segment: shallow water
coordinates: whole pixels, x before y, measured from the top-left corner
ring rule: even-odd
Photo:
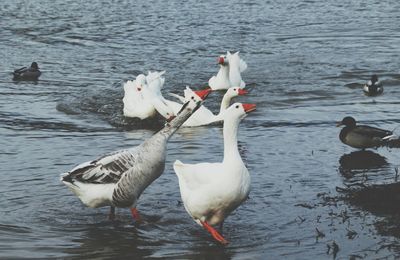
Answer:
[[[0,66],[0,258],[114,258],[128,257],[202,259],[217,258],[260,259],[284,257],[305,259],[333,257],[333,243],[338,244],[337,258],[400,256],[399,232],[392,232],[400,221],[398,211],[365,204],[361,190],[369,187],[373,198],[398,196],[396,186],[400,155],[397,149],[380,148],[360,161],[355,150],[340,143],[335,122],[350,114],[363,123],[393,130],[400,122],[398,115],[400,76],[398,67],[400,39],[400,3],[396,1],[362,1],[341,4],[336,1],[254,1],[244,4],[240,1],[206,3],[171,1],[123,1],[88,3],[77,1],[5,1],[1,3],[0,52],[3,61]],[[59,174],[99,155],[138,144],[161,126],[159,122],[142,124],[122,117],[122,82],[143,71],[152,70],[167,70],[164,92],[180,93],[186,84],[200,88],[217,72],[216,57],[227,50],[239,50],[249,67],[242,75],[251,93],[236,100],[257,104],[257,110],[242,121],[239,133],[239,146],[252,177],[251,197],[226,220],[223,233],[231,243],[225,247],[215,244],[208,234],[192,221],[181,205],[177,179],[171,166],[177,158],[185,162],[219,161],[222,157],[222,130],[219,126],[182,129],[170,140],[165,172],[141,197],[138,208],[146,221],[140,224],[133,223],[128,210],[117,209],[118,221],[107,222],[108,208],[94,209],[85,208],[59,181]],[[28,65],[35,59],[43,72],[39,82],[13,82],[10,72],[15,68]],[[361,85],[377,72],[385,87],[383,96],[372,98],[362,95]],[[205,104],[216,112],[222,93],[213,93]],[[388,185],[390,194],[381,195],[381,185]],[[350,197],[335,187],[350,188]]]

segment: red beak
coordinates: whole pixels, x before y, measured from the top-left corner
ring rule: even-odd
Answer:
[[[242,104],[243,107],[246,113],[248,113],[255,110],[256,109],[256,105],[254,104]]]
[[[239,95],[243,95],[248,94],[248,91],[247,91],[243,89],[239,89],[238,92]]]
[[[223,57],[219,57],[217,60],[218,64],[224,64],[224,62],[225,62]]]
[[[193,91],[197,94],[195,95],[197,95],[203,100],[205,100],[209,94],[210,94],[212,90],[211,88],[208,88],[204,90]]]

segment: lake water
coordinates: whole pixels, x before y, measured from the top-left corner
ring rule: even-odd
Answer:
[[[335,122],[349,114],[363,123],[391,130],[399,126],[400,84],[399,62],[400,58],[400,2],[396,1],[274,1],[210,1],[206,4],[195,1],[107,1],[85,2],[73,0],[55,1],[5,1],[0,4],[0,57],[0,246],[0,258],[86,258],[95,259],[118,258],[225,259],[277,259],[282,257],[301,259],[376,257],[400,257],[400,200],[396,172],[400,163],[399,150],[382,148],[366,153],[357,152],[339,141]],[[140,199],[138,207],[145,221],[139,224],[133,223],[128,209],[117,209],[117,222],[107,221],[108,208],[88,209],[59,181],[59,174],[104,153],[137,145],[152,134],[160,125],[127,120],[122,115],[123,82],[146,70],[167,70],[164,92],[180,93],[186,84],[199,89],[217,72],[216,58],[227,50],[239,51],[249,68],[242,74],[250,93],[237,101],[257,104],[257,110],[242,121],[239,133],[239,146],[252,177],[251,197],[227,219],[224,226],[224,235],[231,243],[225,247],[216,244],[204,230],[193,222],[181,204],[177,178],[171,164],[177,159],[190,163],[221,160],[223,153],[222,128],[218,126],[182,129],[169,141],[165,173],[147,189]],[[33,61],[38,62],[43,74],[38,82],[12,82],[11,70],[28,65]],[[384,94],[376,98],[364,97],[361,88],[373,72],[378,74],[384,85]],[[217,112],[222,93],[212,93],[205,104]]]

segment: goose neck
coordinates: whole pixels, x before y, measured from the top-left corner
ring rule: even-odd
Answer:
[[[223,130],[224,142],[224,157],[223,161],[226,162],[230,162],[233,160],[241,159],[238,149],[238,141],[237,136],[238,132],[239,120],[230,118],[226,118],[224,122]]]
[[[194,109],[188,108],[188,103],[184,104],[181,110],[175,118],[171,121],[167,123],[166,124],[163,129],[162,129],[156,134],[162,135],[168,140],[182,125],[200,106],[202,102],[198,102],[198,103]]]
[[[230,102],[232,98],[227,92],[223,97],[222,101],[221,102],[220,108],[219,115],[221,114],[229,107],[230,103]]]

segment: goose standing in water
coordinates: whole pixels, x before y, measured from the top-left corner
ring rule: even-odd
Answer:
[[[356,121],[353,117],[347,116],[337,123],[337,126],[340,126],[344,125],[345,127],[340,131],[339,138],[343,143],[350,146],[354,148],[364,149],[369,148],[377,148],[377,147],[389,145],[394,142],[400,139],[391,131],[373,127],[364,125],[357,125]]]
[[[19,68],[21,69],[14,70],[13,75],[13,80],[28,80],[37,81],[41,74],[41,71],[40,71],[37,63],[36,62],[32,62],[31,66],[29,68],[25,67]]]
[[[201,91],[197,91],[197,95],[193,95],[182,107],[177,116],[158,132],[138,146],[131,148],[107,154],[95,160],[83,163],[79,165],[70,171],[61,175],[61,180],[86,206],[94,208],[106,206],[111,206],[110,213],[110,219],[114,219],[115,207],[121,207],[130,208],[133,218],[138,220],[139,216],[136,207],[137,202],[142,192],[155,180],[163,173],[165,165],[166,151],[166,145],[168,140],[189,117],[194,112],[198,109],[209,92]]]
[[[212,163],[185,164],[178,160],[173,165],[175,172],[178,177],[181,195],[184,206],[186,210],[196,223],[202,226],[218,241],[223,244],[229,243],[225,239],[212,225],[222,225],[225,218],[245,200],[246,200],[250,191],[250,175],[242,159],[238,149],[237,138],[239,123],[246,114],[252,111],[257,107],[253,104],[247,104],[235,103],[226,110],[226,115],[223,128],[224,144],[224,157],[222,162]]]

